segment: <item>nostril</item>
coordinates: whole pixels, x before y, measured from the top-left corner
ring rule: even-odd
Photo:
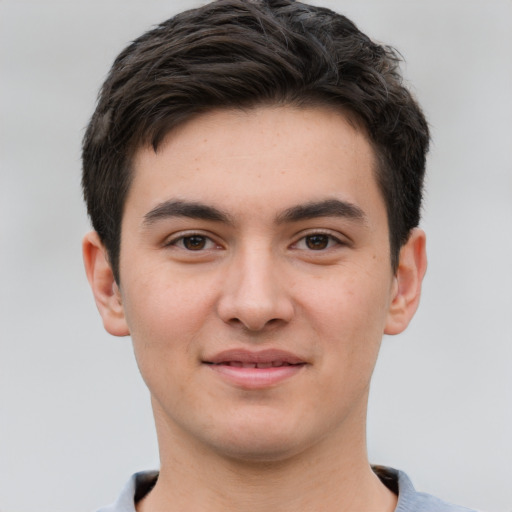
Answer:
[[[239,318],[235,317],[228,320],[229,321],[225,322],[234,327],[237,327],[243,330],[256,332],[275,328],[282,324],[288,323],[284,320],[279,318],[272,318],[269,320],[252,318],[251,320],[247,318],[243,320]]]

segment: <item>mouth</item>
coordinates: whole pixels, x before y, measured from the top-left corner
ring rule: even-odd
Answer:
[[[223,380],[233,385],[246,389],[260,389],[274,386],[298,374],[308,363],[299,357],[291,353],[279,350],[250,351],[246,350],[228,350],[220,353],[202,362],[209,367]]]
[[[287,366],[294,366],[306,363],[290,363],[283,361],[275,360],[264,362],[260,362],[254,363],[250,362],[236,361],[230,360],[228,361],[223,361],[219,363],[208,363],[210,364],[225,365],[233,367],[246,368],[255,368],[262,369],[271,368],[275,368]]]

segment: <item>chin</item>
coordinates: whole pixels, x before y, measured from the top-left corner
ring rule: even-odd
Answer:
[[[292,458],[305,450],[314,443],[305,435],[300,436],[300,431],[296,428],[288,428],[281,422],[266,424],[262,422],[254,422],[249,425],[239,425],[235,428],[231,427],[221,436],[210,440],[212,448],[220,455],[237,462],[257,464],[283,462]]]
[[[272,443],[271,441],[253,440],[246,444],[233,443],[232,442],[224,446],[216,446],[217,453],[227,459],[239,464],[243,464],[254,465],[283,463],[293,458],[301,452],[304,447],[298,446],[286,446],[279,442]]]

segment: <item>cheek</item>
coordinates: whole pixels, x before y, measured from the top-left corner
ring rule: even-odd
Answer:
[[[322,363],[329,366],[334,373],[339,372],[342,367],[345,374],[360,373],[365,376],[372,371],[379,349],[386,324],[389,296],[388,280],[367,273],[359,274],[355,272],[346,273],[344,278],[340,277],[327,280],[310,295],[308,303],[303,306],[305,311],[309,311],[309,321],[314,329],[318,352],[327,355]]]
[[[390,302],[391,278],[385,279],[376,273],[352,268],[353,269],[343,269],[317,281],[316,286],[311,287],[311,283],[305,283],[309,285],[307,294],[304,290],[301,297],[307,297],[307,303],[304,307],[312,311],[316,311],[320,324],[325,326],[329,325],[342,330],[353,329],[364,331],[373,327],[382,332]]]
[[[126,317],[132,336],[143,337],[146,343],[159,342],[162,333],[167,339],[175,333],[190,329],[200,320],[212,299],[208,291],[213,288],[205,284],[204,279],[188,275],[182,275],[177,269],[170,269],[164,264],[160,265],[156,264],[145,271],[139,268],[136,275],[130,276],[126,280],[128,286],[122,293]]]
[[[159,371],[160,366],[165,373],[171,366],[184,367],[184,360],[190,360],[193,356],[194,340],[198,338],[198,333],[204,326],[207,318],[208,298],[193,293],[196,288],[192,286],[181,286],[178,282],[166,283],[164,279],[160,278],[155,280],[148,279],[132,282],[130,287],[124,295],[123,302],[126,317],[133,343],[136,358],[143,376],[149,372]]]

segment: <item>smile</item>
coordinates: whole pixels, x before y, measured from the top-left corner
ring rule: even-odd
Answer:
[[[234,367],[251,368],[271,368],[287,366],[295,366],[287,362],[280,361],[262,362],[254,363],[238,361],[227,361],[220,363],[214,363],[217,364],[221,364],[230,366]],[[296,364],[302,364],[301,362]]]
[[[290,353],[277,350],[268,350],[257,352],[242,350],[230,350],[218,354],[209,359],[202,362],[207,365],[223,380],[228,383],[245,389],[260,389],[274,386],[290,378],[300,372],[307,364],[304,360]]]

